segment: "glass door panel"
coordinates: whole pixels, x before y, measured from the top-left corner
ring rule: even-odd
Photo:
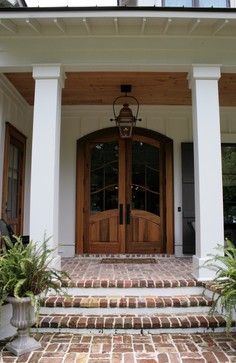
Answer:
[[[92,214],[112,209],[118,209],[118,183],[119,161],[118,159],[119,155],[119,148],[117,142],[110,142],[108,143],[99,143],[92,147],[91,152],[91,161],[90,178],[91,182],[90,187],[90,213]]]
[[[130,169],[130,176],[127,177],[127,208],[126,213],[128,213],[127,224],[127,239],[126,244],[128,253],[159,253],[163,252],[162,239],[162,205],[161,200],[162,196],[161,189],[162,167],[161,158],[161,151],[159,143],[147,138],[140,137],[132,141],[128,150],[128,166],[127,174]]]
[[[8,172],[8,190],[7,207],[6,212],[9,219],[13,219],[17,218],[18,204],[18,199],[20,182],[19,177],[20,172],[19,157],[19,150],[16,146],[12,145],[10,145],[10,156]]]
[[[137,209],[160,215],[160,177],[159,154],[159,149],[151,145],[144,143],[145,142],[134,141],[132,144],[132,182],[131,186],[132,194],[132,209]]]
[[[119,206],[121,202],[120,185],[121,176],[119,172],[121,163],[120,152],[120,140],[112,139],[110,140],[93,142],[89,145],[87,158],[89,166],[89,173],[86,177],[88,183],[89,199],[89,205],[87,217],[89,221],[88,233],[86,238],[88,241],[88,252],[93,253],[119,253],[121,244],[120,237],[119,215],[120,211]]]

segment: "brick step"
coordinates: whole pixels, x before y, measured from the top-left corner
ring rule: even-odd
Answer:
[[[194,279],[161,279],[156,280],[150,279],[119,279],[115,280],[107,279],[72,279],[70,280],[65,280],[63,283],[63,287],[76,288],[136,288],[171,288],[194,287],[201,287],[205,286],[205,282],[197,281]]]
[[[161,297],[153,296],[145,296],[141,297],[135,296],[127,296],[123,297],[117,296],[70,296],[66,297],[62,296],[51,295],[42,300],[41,306],[50,308],[54,307],[73,308],[138,308],[154,308],[177,307],[203,307],[212,305],[212,300],[204,296],[199,295],[179,296],[165,296]]]
[[[157,330],[159,333],[169,331],[174,332],[181,331],[183,332],[187,330],[198,332],[201,331],[223,331],[226,325],[225,319],[219,315],[210,316],[206,314],[185,314],[165,315],[157,314],[149,316],[126,315],[106,316],[77,315],[63,314],[52,314],[48,315],[40,315],[38,323],[38,327],[39,331],[57,331],[58,329],[61,331],[72,331],[76,333],[81,333],[84,329],[88,332],[100,331],[111,331],[116,332],[123,331],[135,331],[137,332]]]

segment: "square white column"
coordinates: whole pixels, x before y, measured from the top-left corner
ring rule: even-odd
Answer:
[[[190,87],[192,90],[192,108],[193,128],[194,150],[195,196],[195,212],[196,250],[196,254],[193,258],[193,275],[199,280],[210,280],[214,278],[215,272],[202,266],[209,258],[209,254],[215,254],[217,245],[224,245],[223,206],[222,174],[221,151],[220,119],[219,108],[218,83],[220,76],[220,66],[198,66],[193,66],[191,74],[189,75]]]
[[[54,249],[52,267],[60,269],[60,257],[58,254],[58,226],[59,204],[59,164],[60,142],[61,112],[61,95],[64,79],[60,65],[35,65],[33,68],[33,77],[35,80],[35,95],[33,121],[32,161],[31,172],[31,190],[30,213],[30,238],[37,243],[43,240],[44,236],[51,237],[48,243],[50,248]]]

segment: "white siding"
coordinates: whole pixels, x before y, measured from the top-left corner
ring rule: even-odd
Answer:
[[[24,211],[24,224],[23,233],[28,235],[29,231],[29,211],[30,189],[29,187],[30,183],[30,175],[31,153],[31,138],[32,130],[31,111],[29,106],[17,92],[11,84],[4,76],[0,75],[0,217],[2,212],[2,189],[3,169],[4,151],[5,129],[5,123],[8,122],[14,126],[27,137],[26,152],[25,180]]]
[[[110,106],[77,106],[71,107],[67,106],[62,108],[61,156],[60,177],[60,214],[59,219],[60,229],[59,233],[60,239],[60,252],[64,255],[74,255],[75,229],[75,207],[76,185],[76,141],[81,137],[92,132],[103,128],[112,126],[110,119],[112,115],[112,110]],[[151,106],[141,106],[141,111],[140,115],[143,121],[137,126],[148,128],[163,134],[173,139],[174,145],[174,202],[175,234],[175,250],[177,255],[181,255],[182,251],[182,212],[178,212],[177,208],[182,206],[181,142],[192,142],[192,132],[191,107]],[[236,108],[223,108],[221,111],[221,121],[222,142],[236,142],[236,129],[234,120],[236,113]]]

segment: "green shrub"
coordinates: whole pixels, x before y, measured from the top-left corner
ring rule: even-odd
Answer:
[[[232,242],[226,239],[226,247],[218,247],[219,254],[214,255],[210,257],[212,257],[207,263],[207,267],[214,269],[216,271],[216,275],[213,281],[214,294],[213,297],[214,301],[211,310],[213,314],[217,309],[218,304],[220,304],[224,313],[226,319],[227,327],[228,332],[232,324],[233,312],[235,312],[236,306],[236,248]]]
[[[69,278],[68,274],[62,271],[58,271],[50,267],[50,263],[52,260],[52,256],[53,250],[48,248],[47,245],[48,239],[45,239],[38,247],[32,240],[28,245],[24,245],[20,237],[15,236],[16,242],[13,244],[9,238],[4,238],[6,248],[0,253],[0,305],[5,301],[8,296],[12,296],[17,298],[26,297],[30,297],[33,305],[36,305],[36,297],[43,292],[47,293],[50,288],[57,293],[61,291],[61,287],[64,280]]]

